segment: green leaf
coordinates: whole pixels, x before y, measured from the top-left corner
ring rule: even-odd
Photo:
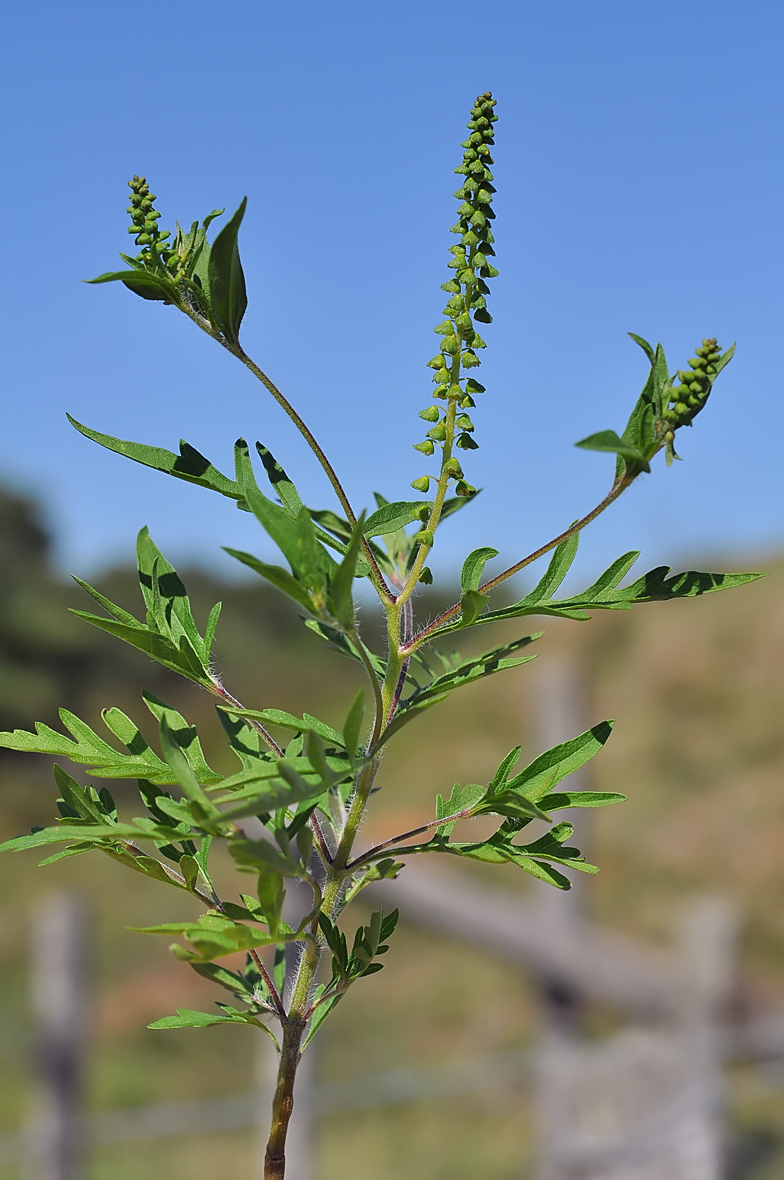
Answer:
[[[637,464],[645,473],[650,471],[649,463],[639,449],[622,440],[615,431],[606,430],[591,435],[575,444],[575,446],[589,450],[614,453]]]
[[[447,498],[444,502],[440,518],[442,522],[447,518],[473,501],[480,493],[483,489],[474,489],[469,496],[463,496]]]
[[[330,597],[337,621],[348,631],[353,631],[355,623],[353,592],[353,581],[356,574],[356,567],[361,548],[363,533],[364,511],[356,522],[344,559],[331,576],[330,583]],[[301,510],[307,514],[306,509]]]
[[[241,763],[243,771],[256,771],[261,763],[272,764],[276,761],[273,754],[261,745],[260,734],[253,728],[245,724],[241,718],[227,714],[221,707],[216,705],[216,711],[220,722],[227,736],[232,750]]]
[[[254,1002],[253,990],[244,977],[218,964],[210,963],[192,963],[192,968],[197,974],[223,987],[237,997],[248,1003]]]
[[[359,741],[362,730],[365,710],[365,692],[361,688],[357,693],[350,707],[343,726],[343,744],[351,759],[356,758],[359,747]]]
[[[487,561],[497,556],[499,551],[490,547],[483,547],[475,550],[470,553],[463,564],[460,581],[462,594],[478,590],[484,567]]]
[[[147,622],[142,623],[115,605],[83,581],[78,583],[114,617],[107,619],[80,610],[71,610],[74,615],[146,652],[163,665],[204,686],[212,686],[212,679],[209,668],[209,650],[195,623],[185,589],[175,570],[166,560],[149,537],[147,529],[143,527],[137,539],[138,570],[141,589],[147,608]],[[218,616],[213,613],[210,620],[213,630]]]
[[[474,590],[469,590],[461,596],[461,624],[464,626],[470,626],[475,622],[487,605],[487,598]]]
[[[543,632],[537,632],[510,643],[495,648],[459,663],[448,671],[432,680],[425,686],[418,689],[402,703],[399,710],[404,711],[435,696],[443,700],[443,694],[485,678],[498,672],[519,666],[535,658],[533,655],[517,658],[507,659],[512,653],[528,646],[542,636]]]
[[[126,287],[134,293],[148,300],[161,301],[180,307],[181,300],[176,285],[171,281],[145,270],[128,270],[117,272],[108,272],[90,280],[84,280],[90,284],[99,284],[116,281],[122,281]]]
[[[180,441],[180,455],[164,449],[119,439],[90,429],[67,413],[68,420],[81,434],[109,450],[129,458],[145,466],[219,493],[235,500],[242,500],[242,492],[239,486],[216,468],[199,452],[184,440]]]
[[[260,1021],[250,1014],[222,1015],[205,1013],[198,1011],[186,1009],[178,1009],[177,1015],[163,1018],[148,1025],[148,1029],[157,1030],[180,1028],[196,1028],[225,1023],[247,1023],[259,1025]]]
[[[258,878],[257,890],[259,903],[271,933],[277,941],[278,929],[281,919],[285,890],[283,883],[283,877],[277,873],[261,872]]]
[[[266,840],[254,840],[244,837],[238,837],[229,841],[229,851],[232,857],[239,866],[252,869],[260,873],[276,873],[282,876],[291,876],[296,877],[302,875],[302,866],[291,856],[286,856],[277,846]],[[268,939],[268,941],[278,941],[277,937]]]
[[[180,871],[185,881],[186,886],[189,891],[193,891],[198,882],[199,870],[199,865],[195,857],[185,853],[180,859],[179,864]]]
[[[514,801],[510,796],[519,795],[538,805],[544,797],[550,795],[561,780],[587,763],[604,745],[611,734],[614,722],[605,721],[566,742],[557,745],[539,756],[523,770],[510,779],[498,781],[497,775],[488,791],[487,801],[482,806],[482,811],[494,811],[496,805],[501,806],[508,801]]]
[[[317,1007],[312,1018],[307,1034],[304,1039],[302,1048],[304,1049],[315,1035],[319,1028],[334,1009],[343,997],[345,993],[341,993],[322,1003]]]
[[[464,786],[455,783],[448,801],[439,794],[436,799],[436,818],[440,819],[452,816],[464,811],[471,810],[482,798],[486,792],[486,787],[478,784],[468,784]],[[440,837],[450,837],[457,820],[439,826],[436,830],[436,835]]]
[[[160,720],[160,739],[164,756],[184,794],[191,804],[196,805],[191,809],[196,821],[221,819],[221,814],[202,789],[174,733],[169,726],[166,717],[162,716]]]
[[[652,365],[653,365],[655,357],[653,347],[643,338],[630,331],[628,334],[632,340],[638,344],[642,348]]]
[[[148,709],[159,725],[165,720],[173,738],[186,759],[192,773],[201,785],[221,784],[224,778],[209,766],[203,753],[196,727],[188,724],[183,715],[147,690],[143,688],[142,697]]]
[[[270,483],[284,506],[292,516],[296,517],[304,505],[302,500],[294,484],[269,450],[258,441],[256,447]]]
[[[594,808],[606,806],[625,801],[628,797],[620,793],[587,791],[577,791],[544,795],[539,801],[542,811],[549,812],[564,808]]]
[[[587,590],[565,599],[555,600],[550,597],[552,590],[544,586],[558,554],[557,549],[548,572],[533,592],[516,604],[483,614],[474,624],[539,614],[582,620],[589,618],[588,611],[592,609],[628,609],[643,602],[664,601],[697,596],[746,584],[765,576],[761,573],[709,573],[689,571],[666,578],[670,568],[665,566],[654,569],[629,586],[617,590],[617,584],[634,564],[638,554],[628,553],[616,560]],[[461,628],[460,622],[450,624],[435,633],[438,637]]]
[[[133,753],[123,754],[103,740],[88,726],[68,710],[60,709],[61,722],[72,736],[66,737],[43,723],[36,723],[36,733],[19,730],[8,733],[0,733],[0,747],[22,751],[64,756],[76,763],[89,766],[89,773],[104,778],[144,778],[167,786],[176,781],[170,769],[149,747],[139,735],[139,741],[132,740]],[[104,720],[114,733],[122,720],[122,732],[139,734],[132,722],[117,709],[104,713]]]
[[[317,614],[318,610],[310,595],[290,573],[281,567],[267,564],[250,554],[227,547],[223,547],[225,552],[253,570],[295,601],[310,613]]]
[[[254,514],[289,562],[294,578],[317,600],[325,594],[328,581],[337,565],[318,540],[308,510],[302,507],[294,518],[286,509],[273,503],[256,488],[247,487],[245,491],[248,504]]]
[[[209,285],[213,316],[217,327],[231,345],[238,345],[240,327],[247,305],[245,281],[238,248],[238,234],[248,199],[244,198],[236,212],[216,237],[211,246],[209,261]]]
[[[56,763],[53,767],[53,774],[63,800],[79,817],[102,825],[106,823],[107,817],[105,810],[88,787],[83,787]]]
[[[579,533],[575,533],[560,544],[555,550],[545,573],[534,589],[523,601],[530,604],[550,599],[557,588],[561,585],[573,563],[577,553],[580,537]]]
[[[332,648],[365,666],[361,654],[350,638],[330,624],[318,619],[309,619],[305,621],[305,625],[322,637]],[[386,670],[386,665],[384,660],[370,652],[369,655],[375,671],[379,678],[383,680]]]
[[[309,714],[305,714],[303,718],[299,718],[283,710],[270,708],[262,710],[241,709],[226,705],[219,705],[219,710],[237,717],[260,721],[265,724],[276,725],[288,730],[300,733],[315,732],[326,741],[341,747],[344,745],[342,736],[335,730],[323,722]]]
[[[0,851],[21,851],[58,843],[86,842],[104,844],[109,841],[146,840],[171,842],[180,839],[182,834],[170,827],[152,824],[146,829],[129,824],[106,824],[98,825],[85,822],[81,824],[73,820],[55,827],[39,829],[27,835],[19,836],[0,844]]]
[[[211,911],[194,922],[172,922],[144,928],[130,927],[140,933],[182,936],[192,945],[193,951],[180,947],[178,956],[190,962],[206,962],[242,951],[247,951],[292,937],[280,930],[275,938],[268,932],[243,924],[215,911]]]
[[[418,501],[416,502],[401,502],[385,503],[366,519],[363,530],[365,536],[370,537],[394,533],[399,529],[412,522],[419,519],[423,508],[432,509],[433,501]]]

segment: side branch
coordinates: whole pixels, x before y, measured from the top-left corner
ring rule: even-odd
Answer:
[[[487,582],[479,587],[478,593],[487,594],[518,572],[549,552],[568,539],[581,531],[615,501],[634,480],[625,475],[615,481],[609,492],[599,504],[590,512],[556,537]],[[461,605],[459,601],[436,618],[411,641],[400,649],[402,655],[409,656],[445,624],[455,618],[461,612]]]
[[[456,822],[463,819],[471,818],[474,813],[473,809],[469,808],[455,814],[431,821],[421,826],[398,835],[378,844],[346,866],[346,871],[353,871],[374,859],[384,851],[389,849],[403,841],[442,825]],[[419,850],[417,848],[396,850],[402,852]]]
[[[262,977],[270,993],[275,1009],[277,1015],[282,1022],[287,1019],[287,1014],[280,995],[259,954],[254,948],[249,952],[254,963]]]

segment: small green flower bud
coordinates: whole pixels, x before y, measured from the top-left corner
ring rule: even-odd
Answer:
[[[434,542],[434,538],[433,534],[430,530],[424,529],[417,534],[413,538],[412,544],[416,546],[424,546],[429,548],[433,546]]]
[[[425,475],[411,482],[410,486],[415,490],[422,493],[427,493],[429,489],[430,476]]]
[[[420,574],[418,581],[425,585],[433,585],[433,576],[430,567],[424,566]]]
[[[444,336],[448,336],[453,334],[453,325],[451,320],[446,320],[433,329],[434,333]]]
[[[456,428],[463,431],[473,432],[475,428],[470,418],[467,414],[462,414],[457,417],[455,424]]]
[[[446,427],[444,422],[440,422],[427,432],[426,438],[439,442],[445,441],[446,437]]]
[[[476,488],[471,485],[464,480],[460,480],[456,485],[454,491],[457,496],[469,498],[476,494]]]
[[[445,362],[443,357],[439,354],[432,358],[427,362],[427,367],[434,369],[439,369],[445,366]]]
[[[466,380],[466,388],[467,392],[473,394],[486,392],[486,388],[480,383],[472,378]]]
[[[460,479],[464,478],[462,468],[459,462],[456,458],[452,457],[444,464],[443,471],[449,475]]]
[[[440,415],[438,409],[432,406],[429,406],[419,412],[418,416],[425,421],[434,422],[438,421]]]
[[[481,362],[470,349],[461,355],[461,366],[463,369],[467,369],[479,366]]]
[[[456,446],[461,449],[469,450],[478,449],[479,445],[475,441],[469,433],[461,433],[456,442]]]
[[[474,408],[476,404],[473,398],[469,394],[465,394],[461,400],[460,398],[459,404],[461,408]]]
[[[464,313],[458,316],[455,322],[457,327],[463,330],[469,330],[473,327],[471,318],[469,314],[464,312]]]
[[[429,456],[433,454],[435,449],[434,444],[430,439],[426,439],[422,442],[417,444],[413,444],[414,449],[424,454]]]
[[[443,340],[440,347],[443,352],[451,356],[458,354],[460,350],[460,344],[458,339],[454,335],[450,335]]]
[[[458,383],[450,386],[447,391],[447,398],[453,398],[458,399],[463,396],[463,391]]]

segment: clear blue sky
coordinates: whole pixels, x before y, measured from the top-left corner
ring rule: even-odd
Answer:
[[[317,507],[331,503],[327,487],[285,418],[246,371],[173,310],[139,300],[121,286],[89,287],[79,281],[115,267],[118,250],[128,250],[126,180],[135,171],[149,176],[165,227],[250,198],[241,244],[250,293],[243,343],[304,413],[341,470],[356,505],[371,504],[373,490],[408,499],[408,482],[427,469],[410,445],[422,435],[416,413],[430,399],[428,360],[441,310],[460,141],[472,98],[490,87],[498,99],[496,162],[497,263],[482,379],[489,391],[474,414],[481,449],[466,458],[467,477],[486,490],[463,517],[468,535],[459,547],[450,523],[431,564],[447,571],[476,544],[493,544],[513,559],[577,517],[599,498],[611,478],[612,458],[574,450],[573,442],[598,429],[621,429],[645,376],[644,357],[625,335],[628,329],[664,343],[672,369],[683,365],[703,335],[738,344],[737,354],[693,430],[681,432],[682,463],[646,478],[585,537],[584,570],[638,546],[648,564],[782,547],[782,298],[784,10],[779,2],[496,0],[495,4],[401,0],[394,4],[162,1],[151,7],[77,0],[31,3],[9,7],[4,18],[4,426],[0,450],[1,477],[43,497],[59,536],[61,565],[80,574],[131,556],[135,531],[144,523],[171,557],[233,567],[221,543],[270,552],[251,520],[227,502],[101,451],[66,425],[65,409],[98,430],[172,448],[181,435],[227,470],[236,435],[266,441]]]

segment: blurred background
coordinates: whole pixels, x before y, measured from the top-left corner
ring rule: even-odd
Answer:
[[[477,436],[466,474],[484,493],[440,534],[424,615],[448,597],[465,551],[489,543],[511,558],[541,543],[601,498],[613,460],[571,448],[596,429],[622,429],[646,370],[627,330],[664,343],[671,368],[682,367],[703,335],[738,344],[737,355],[680,451],[686,461],[643,481],[587,533],[575,570],[575,588],[627,548],[642,548],[642,568],[765,569],[772,576],[738,592],[547,628],[540,660],[448,703],[388,761],[374,821],[382,837],[429,816],[434,794],[457,780],[485,779],[505,750],[522,741],[526,756],[608,715],[619,725],[591,773],[591,786],[628,793],[630,802],[581,822],[580,838],[603,871],[559,907],[508,870],[405,884],[404,919],[384,973],[360,986],[324,1029],[313,1065],[310,1176],[430,1177],[659,1177],[784,1177],[784,929],[781,916],[783,689],[780,322],[782,142],[781,6],[768,2],[534,3],[258,4],[163,1],[154,11],[76,0],[65,8],[45,0],[4,13],[3,154],[6,165],[3,312],[4,429],[0,441],[0,729],[55,721],[61,704],[93,723],[113,703],[138,716],[142,683],[195,720],[219,765],[215,717],[204,697],[72,619],[66,607],[82,605],[71,571],[137,610],[132,541],[142,523],[184,575],[198,612],[224,599],[216,657],[238,696],[339,721],[356,688],[353,670],[322,651],[280,599],[241,576],[220,545],[271,555],[247,513],[94,448],[66,424],[65,409],[94,429],[172,449],[181,434],[225,470],[238,434],[269,445],[315,507],[328,506],[328,490],[284,418],[232,359],[166,310],[120,288],[82,286],[128,251],[126,181],[135,171],[149,177],[166,229],[250,197],[241,246],[251,297],[242,341],[302,411],[341,471],[355,505],[372,505],[373,489],[398,499],[427,466],[415,452],[445,274],[459,146],[472,97],[490,87],[498,100],[496,261]],[[97,1118],[89,1176],[250,1174],[257,1151],[250,1096],[267,1076],[244,1029],[147,1033],[144,1024],[181,1006],[209,1007],[214,991],[171,959],[164,946],[125,929],[189,914],[188,903],[94,856],[38,871],[31,855],[0,862],[1,1175],[21,1175],[14,1130],[34,1120],[37,1029],[31,943],[42,944],[36,898],[56,888],[83,899],[90,1013],[84,1101]],[[51,819],[54,796],[47,760],[3,756],[0,824],[4,837]],[[466,887],[493,889],[495,920],[472,924]],[[662,1125],[681,1127],[689,1147],[664,1161]],[[637,1135],[639,1109],[660,1104],[660,1122]],[[549,1131],[557,1115],[577,1138],[559,1146]],[[457,935],[444,892],[463,905],[463,936]]]

